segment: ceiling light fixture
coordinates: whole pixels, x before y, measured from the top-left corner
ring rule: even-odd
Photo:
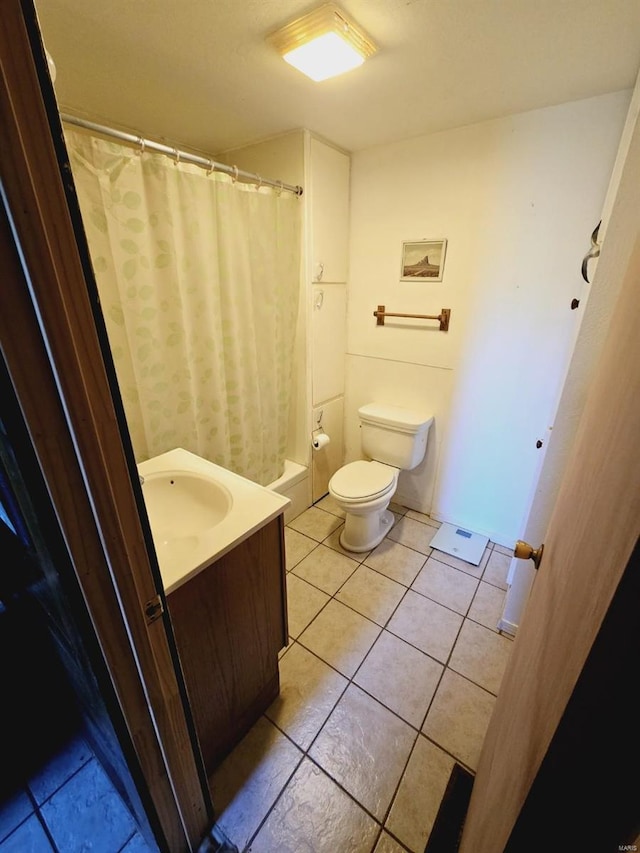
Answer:
[[[333,3],[327,3],[305,15],[295,20],[270,35],[268,39],[287,62],[315,81],[321,81],[338,75],[357,67],[376,52],[377,47],[367,35]]]

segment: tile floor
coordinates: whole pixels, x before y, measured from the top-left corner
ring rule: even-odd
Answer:
[[[425,515],[392,505],[396,521],[387,538],[372,553],[355,555],[341,548],[338,538],[344,518],[329,495],[285,527],[290,641],[280,658],[281,694],[210,780],[219,825],[239,850],[256,853],[423,853],[454,762],[474,771],[512,642],[495,628],[503,607],[509,551],[490,542],[478,567],[429,548],[438,524]]]
[[[419,513],[392,505],[397,521],[385,541],[370,553],[355,555],[342,549],[338,540],[343,518],[329,496],[294,520],[286,527],[290,643],[281,655],[281,694],[210,780],[220,826],[241,851],[256,853],[423,853],[454,761],[473,771],[512,642],[494,628],[501,613],[510,553],[491,542],[477,567],[428,547],[438,523]],[[0,853],[65,853],[90,849],[99,853],[145,853],[149,850],[115,790],[81,734],[62,747],[16,794],[0,805]]]
[[[129,812],[84,738],[80,734],[60,746],[58,751],[12,796],[0,804],[0,853],[80,853],[87,850],[96,853],[152,853],[138,832]]]

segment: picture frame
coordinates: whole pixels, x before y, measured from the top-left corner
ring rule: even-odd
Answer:
[[[402,251],[400,281],[405,282],[442,282],[447,243],[447,239],[438,239],[436,240],[428,240],[406,241],[402,243]]]

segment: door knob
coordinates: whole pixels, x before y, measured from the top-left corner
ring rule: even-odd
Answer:
[[[534,563],[536,570],[538,569],[541,561],[544,547],[543,543],[539,548],[535,549],[529,544],[519,539],[516,543],[513,553],[515,557],[521,559],[531,559]]]

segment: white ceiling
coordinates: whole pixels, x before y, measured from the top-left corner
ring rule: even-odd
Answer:
[[[316,84],[283,62],[265,41],[267,33],[312,8],[306,0],[36,0],[44,41],[57,66],[56,92],[61,108],[151,137],[212,154],[297,128],[306,127],[350,151],[501,116],[633,87],[640,65],[640,0],[338,0],[340,6],[358,21],[379,46],[379,52],[361,68],[335,79]]]

